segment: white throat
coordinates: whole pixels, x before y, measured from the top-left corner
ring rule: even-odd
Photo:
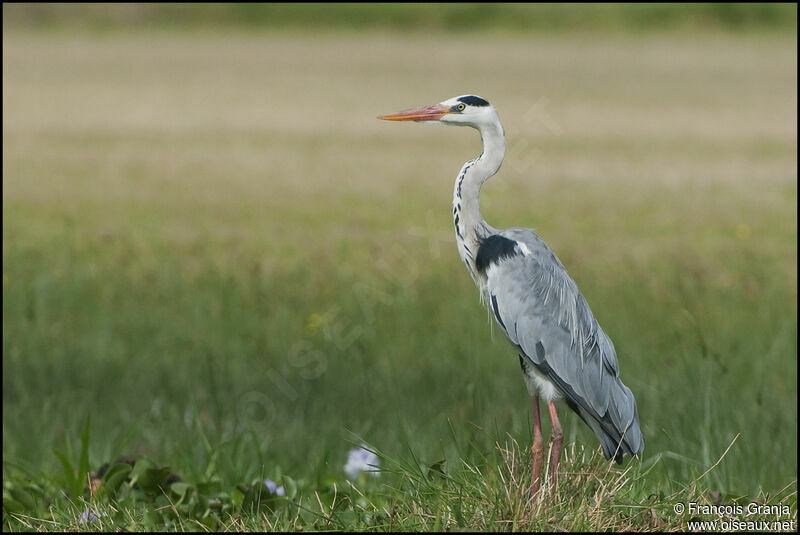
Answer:
[[[459,254],[475,282],[480,284],[475,264],[475,255],[482,239],[496,231],[484,221],[480,213],[479,196],[482,184],[499,170],[505,154],[505,141],[502,127],[495,114],[495,121],[477,127],[481,134],[483,145],[483,153],[478,157],[465,163],[458,175],[455,182],[453,198],[453,216]]]

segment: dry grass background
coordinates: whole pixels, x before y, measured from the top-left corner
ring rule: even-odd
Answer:
[[[647,203],[651,224],[674,225],[687,216],[704,234],[710,225],[760,225],[756,214],[736,214],[729,205],[758,190],[759,212],[778,207],[796,180],[796,85],[795,52],[781,40],[759,35],[737,40],[718,36],[682,40],[650,38],[498,38],[300,35],[175,38],[168,35],[79,38],[57,35],[45,38],[4,37],[4,197],[8,200],[62,201],[57,209],[68,214],[88,202],[99,207],[97,226],[113,229],[120,209],[135,203],[164,216],[177,209],[223,211],[233,220],[169,218],[174,240],[193,240],[240,231],[241,218],[272,213],[261,230],[288,232],[314,248],[317,234],[349,229],[348,219],[336,218],[330,209],[357,215],[367,202],[385,205],[364,214],[372,220],[360,232],[372,232],[377,212],[386,213],[385,227],[402,228],[416,224],[429,209],[439,216],[432,231],[444,242],[451,236],[446,221],[452,175],[480,148],[472,131],[400,128],[375,121],[376,114],[471,92],[485,96],[497,105],[510,142],[504,171],[487,186],[483,210],[495,226],[528,225],[558,233],[569,231],[571,213],[584,209],[574,192],[591,187],[604,197],[593,201],[617,210]],[[298,224],[293,214],[324,199],[337,199],[312,226]],[[538,203],[561,208],[556,220],[538,219]],[[681,202],[660,207],[647,201],[662,194]],[[765,227],[756,237],[769,240],[773,232]],[[620,253],[611,233],[605,246]]]

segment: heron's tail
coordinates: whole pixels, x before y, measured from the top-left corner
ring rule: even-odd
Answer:
[[[638,455],[644,451],[644,438],[640,427],[637,408],[632,392],[617,378],[611,389],[608,410],[604,416],[599,419],[597,414],[590,414],[578,405],[569,404],[595,433],[601,443],[604,455],[607,460],[613,458],[620,464],[624,453],[631,456]]]

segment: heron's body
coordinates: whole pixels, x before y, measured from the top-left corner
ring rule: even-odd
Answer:
[[[480,156],[464,164],[456,179],[453,200],[453,218],[459,255],[479,289],[482,301],[486,304],[500,329],[517,351],[528,389],[534,402],[534,493],[542,456],[539,414],[539,396],[548,404],[553,422],[554,457],[551,461],[551,483],[554,482],[561,442],[561,431],[553,402],[562,398],[598,436],[606,458],[614,457],[620,463],[623,453],[634,455],[643,452],[644,440],[640,429],[635,401],[631,392],[620,380],[616,353],[612,342],[599,325],[577,287],[558,258],[533,230],[521,228],[498,230],[486,223],[480,215],[479,194],[482,184],[497,172],[504,158],[505,148],[504,133],[495,109],[480,97],[466,95],[448,100],[437,105],[381,117],[390,120],[438,121],[442,123],[471,126],[480,131],[484,148]]]

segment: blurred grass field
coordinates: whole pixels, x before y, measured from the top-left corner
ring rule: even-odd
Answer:
[[[464,455],[464,443],[487,452],[508,433],[526,447],[530,442],[530,407],[515,355],[496,330],[493,336],[477,294],[456,253],[450,218],[451,185],[462,162],[481,152],[475,131],[382,123],[375,116],[471,92],[487,98],[498,108],[510,144],[502,170],[483,188],[483,215],[494,227],[532,226],[559,255],[618,349],[622,378],[635,394],[647,445],[641,464],[652,492],[667,492],[709,469],[739,433],[726,458],[702,481],[710,491],[751,496],[797,486],[797,80],[796,29],[787,33],[630,34],[492,34],[267,33],[139,31],[104,33],[32,31],[5,27],[3,38],[3,471],[49,472],[59,467],[53,451],[75,437],[91,413],[93,466],[131,452],[157,459],[191,480],[201,478],[211,462],[226,483],[271,474],[275,469],[306,479],[340,478],[350,441],[359,436],[392,456],[412,451],[428,462]],[[597,439],[571,414],[565,418],[566,439],[595,449]]]
[[[180,3],[54,4],[31,4],[4,8],[3,27],[52,30],[75,29],[104,32],[145,28],[191,30],[231,28],[241,31],[254,31],[290,29],[308,31],[344,30],[359,32],[371,30],[470,32],[478,30],[557,32],[585,31],[639,33],[658,31],[742,31],[797,32],[797,8],[789,3],[700,3],[688,4],[620,3],[574,4],[544,3],[484,3],[213,3],[189,5]]]

